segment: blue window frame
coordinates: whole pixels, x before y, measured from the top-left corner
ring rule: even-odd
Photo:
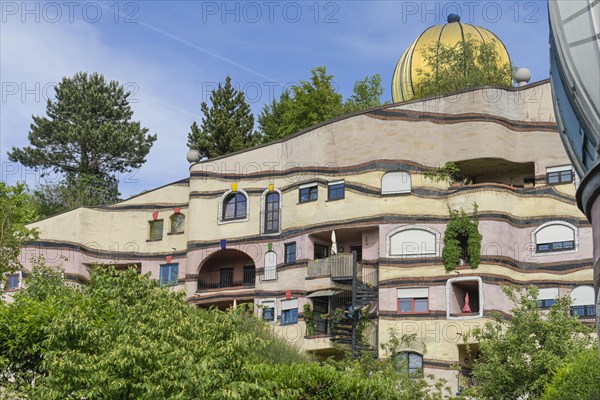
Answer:
[[[594,317],[596,314],[595,305],[583,305],[581,306],[572,306],[571,309],[571,315],[573,316],[584,317]]]
[[[298,311],[297,307],[292,309],[284,310],[282,311],[281,320],[281,325],[297,324],[298,320]]]
[[[287,263],[292,263],[296,261],[296,242],[292,242],[290,243],[286,243],[285,246],[285,257],[284,262]]]
[[[161,286],[172,286],[177,285],[178,281],[178,267],[179,267],[178,263],[174,263],[170,264],[166,264],[160,265],[160,279],[159,281]]]
[[[544,309],[545,308],[549,308],[553,306],[556,302],[556,299],[546,299],[544,300],[539,300],[539,307]]]
[[[328,187],[328,199],[329,201],[341,199],[344,199],[345,195],[345,184],[346,183],[342,182],[341,183],[331,184]]]
[[[266,321],[274,321],[274,317],[275,311],[273,307],[265,307],[267,308],[263,308],[263,310],[262,319]]]
[[[307,187],[299,189],[299,202],[302,203],[308,202],[315,201],[318,199],[318,185],[315,184],[314,186]]]
[[[7,283],[7,290],[11,291],[12,290],[17,290],[19,287],[19,275],[17,274],[11,274],[7,276],[8,285]]]

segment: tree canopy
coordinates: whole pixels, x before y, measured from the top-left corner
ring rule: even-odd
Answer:
[[[194,121],[188,134],[188,148],[197,150],[202,158],[212,158],[254,146],[260,143],[260,135],[254,131],[254,117],[242,91],[235,90],[231,82],[231,77],[227,76],[224,84],[219,83],[217,88],[210,94],[210,108],[206,102],[202,102],[201,109],[203,115],[201,127]]]
[[[334,76],[327,73],[325,65],[311,69],[311,77],[309,81],[302,81],[298,84],[291,87],[289,91],[284,91],[279,99],[264,106],[258,119],[260,129],[263,135],[264,142],[268,142],[282,138],[304,129],[347,113],[358,111],[380,105],[383,92],[381,84],[381,77],[377,74],[358,81],[354,86],[353,95],[344,102],[343,97],[339,92],[334,82]]]
[[[122,85],[116,81],[106,81],[102,74],[80,72],[71,77],[65,77],[55,88],[55,99],[47,100],[46,117],[34,116],[29,135],[30,146],[22,148],[14,148],[8,154],[11,161],[20,162],[28,167],[48,169],[71,176],[78,176],[82,174],[104,178],[117,172],[124,173],[140,167],[144,162],[157,135],[147,135],[148,129],[141,126],[140,122],[132,121],[133,111],[129,103],[130,92]]]
[[[265,322],[253,316],[253,310],[240,306],[227,312],[199,308],[184,303],[184,294],[158,285],[148,274],[140,275],[133,268],[127,271],[116,271],[113,267],[97,266],[92,269],[89,285],[80,288],[64,283],[60,272],[44,266],[41,261],[36,264],[27,282],[27,288],[17,293],[12,303],[0,303],[0,392],[16,392],[16,396],[44,400],[60,400],[72,398],[103,399],[290,399],[302,400],[391,399],[441,399],[441,391],[430,388],[423,377],[411,375],[398,368],[395,361],[381,361],[373,359],[315,362],[282,339],[274,336]]]
[[[537,299],[539,291],[532,285],[527,291],[504,286],[505,295],[517,305],[511,310],[512,319],[505,321],[501,315],[497,315],[492,322],[487,322],[483,328],[476,328],[466,338],[466,342],[479,344],[479,357],[474,364],[473,375],[476,384],[468,394],[476,398],[497,399],[517,399],[521,398],[538,399],[552,379],[554,371],[561,366],[563,362],[591,347],[596,339],[591,335],[592,329],[584,325],[575,317],[570,315],[570,298],[560,298],[547,312],[541,310]]]
[[[26,188],[24,184],[17,184],[13,186],[6,185],[6,182],[0,181],[0,278],[6,272],[12,272],[18,270],[21,266],[19,258],[20,248],[26,241],[34,239],[37,235],[37,230],[25,227],[36,218],[36,209],[27,193]]]
[[[513,69],[512,65],[500,62],[500,57],[494,43],[477,41],[469,33],[465,38],[454,45],[449,45],[438,41],[422,50],[422,54],[425,60],[426,68],[417,69],[417,73],[421,80],[415,88],[415,98],[441,95],[461,90],[487,85],[494,85],[510,87],[512,85]]]

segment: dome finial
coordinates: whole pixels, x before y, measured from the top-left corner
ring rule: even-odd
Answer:
[[[459,15],[454,13],[452,13],[448,15],[447,20],[448,23],[460,22],[460,18],[461,19]]]

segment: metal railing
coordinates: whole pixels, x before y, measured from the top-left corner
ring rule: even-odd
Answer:
[[[256,273],[255,269],[243,270],[242,279],[234,280],[234,275],[233,270],[207,273],[200,273],[198,280],[198,290],[206,290],[222,288],[239,287],[255,287]]]
[[[347,278],[352,279],[353,256],[352,254],[342,253],[343,254],[338,254],[322,259],[308,261],[307,274],[308,277],[325,276],[329,275],[332,279]]]

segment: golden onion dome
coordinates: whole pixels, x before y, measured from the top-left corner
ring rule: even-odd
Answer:
[[[484,28],[465,23],[461,23],[459,15],[453,14],[448,15],[448,23],[433,26],[424,31],[419,37],[404,53],[398,62],[395,69],[392,81],[392,97],[394,102],[399,102],[409,100],[414,97],[414,90],[421,80],[417,72],[418,69],[427,70],[428,67],[423,56],[423,50],[439,42],[445,45],[453,46],[470,35],[473,39],[485,43],[495,43],[496,50],[499,56],[499,63],[503,65],[511,62],[507,49],[499,38],[492,32]]]

